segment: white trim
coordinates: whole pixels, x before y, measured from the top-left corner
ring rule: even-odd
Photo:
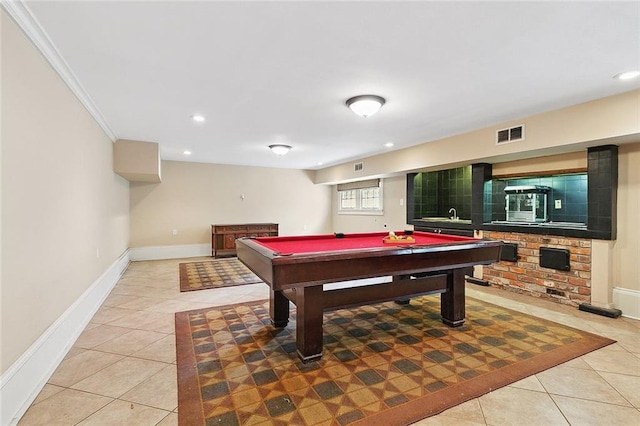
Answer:
[[[36,47],[82,104],[96,121],[105,133],[113,142],[119,139],[110,127],[102,114],[56,47],[46,32],[23,0],[0,0],[3,7],[22,30],[26,34]]]
[[[128,249],[29,347],[0,377],[0,425],[15,425],[24,414],[66,355],[90,320],[100,307],[113,288],[128,265],[130,260]]]
[[[622,310],[622,316],[633,319],[640,320],[640,291],[618,287],[614,287],[613,292],[613,300],[615,308]]]
[[[194,257],[211,256],[212,252],[210,244],[192,244],[190,245],[179,245],[157,246],[153,246],[130,248],[131,256],[131,261],[155,260],[185,258]]]

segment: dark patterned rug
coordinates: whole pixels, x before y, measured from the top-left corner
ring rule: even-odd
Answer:
[[[180,281],[180,292],[215,288],[242,285],[263,282],[236,258],[229,258],[227,259],[219,259],[211,261],[183,263],[179,263]]]
[[[418,297],[405,306],[387,303],[327,312],[324,317],[324,347],[322,360],[304,364],[297,358],[295,342],[295,320],[283,329],[274,329],[270,324],[267,301],[254,302],[176,313],[179,416],[179,425],[229,425],[252,424],[295,425],[399,425],[411,423],[614,342],[615,341],[467,297],[465,326],[451,329],[440,322],[440,295]]]

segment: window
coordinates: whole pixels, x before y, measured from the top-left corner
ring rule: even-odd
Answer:
[[[357,190],[346,190],[339,192],[340,196],[340,210],[353,210],[357,209],[357,201],[356,203],[357,195]]]
[[[361,209],[366,210],[381,210],[380,201],[380,187],[375,188],[368,188],[359,190],[360,200],[360,205]]]
[[[338,185],[339,200],[338,213],[355,214],[382,214],[383,210],[382,197],[382,189],[380,179],[362,181]]]

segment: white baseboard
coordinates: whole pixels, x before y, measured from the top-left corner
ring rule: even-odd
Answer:
[[[88,323],[107,297],[127,267],[130,261],[129,250],[127,250],[38,338],[18,359],[0,377],[0,425],[15,425],[24,414],[56,369]]]
[[[640,291],[617,287],[614,287],[613,292],[613,301],[616,308],[622,310],[622,316],[640,320]]]
[[[196,257],[211,256],[211,244],[192,244],[190,245],[177,245],[140,247],[130,248],[131,261],[157,260]]]

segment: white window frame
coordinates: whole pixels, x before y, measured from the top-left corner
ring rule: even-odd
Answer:
[[[342,191],[338,190],[337,207],[338,205],[338,214],[353,215],[384,215],[383,202],[383,187],[382,180],[380,180],[380,185],[377,187],[361,188],[344,190]],[[364,208],[362,205],[363,195],[372,189],[378,189],[378,198],[379,208]],[[342,194],[348,192],[355,192],[355,208],[343,208],[342,201]]]

